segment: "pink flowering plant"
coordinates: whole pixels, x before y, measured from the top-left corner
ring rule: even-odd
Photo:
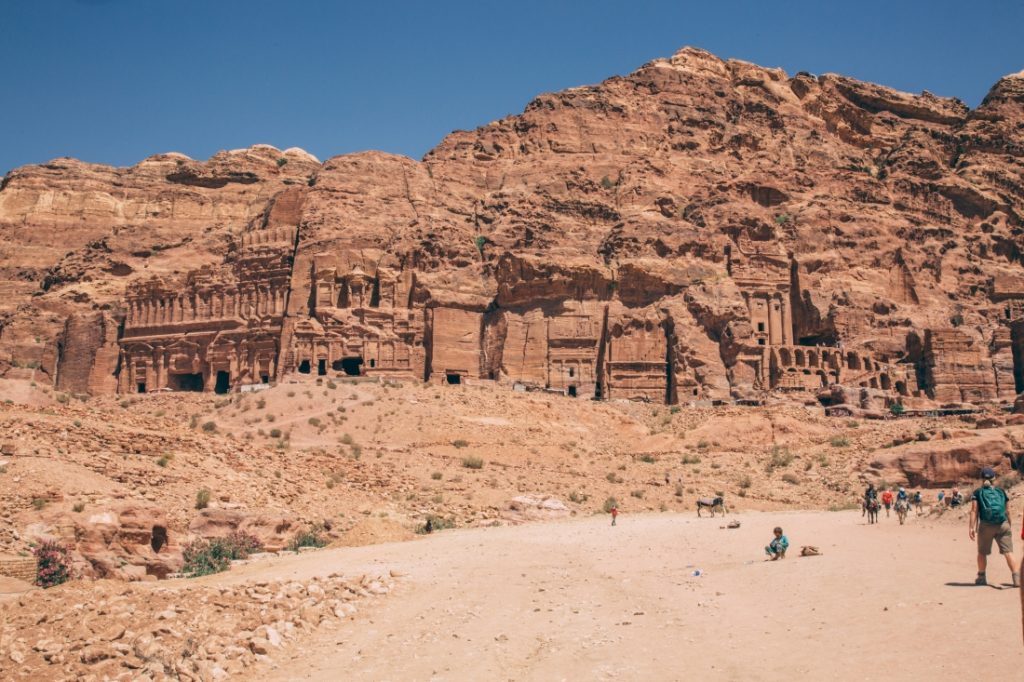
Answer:
[[[47,588],[62,584],[70,579],[70,571],[68,549],[63,545],[54,541],[44,541],[33,550],[37,565],[36,585]]]

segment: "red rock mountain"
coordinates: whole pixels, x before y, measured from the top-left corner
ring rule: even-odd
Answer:
[[[65,159],[11,171],[0,190],[0,373],[42,372],[61,390],[78,393],[237,389],[291,373],[401,375],[444,382],[488,381],[557,390],[574,396],[668,401],[759,397],[769,390],[817,391],[834,383],[953,403],[1014,397],[1024,381],[1024,276],[1021,235],[1024,218],[1024,72],[1001,79],[975,111],[955,99],[909,94],[839,76],[785,73],[687,48],[620,78],[537,97],[518,115],[448,136],[421,161],[375,152],[334,157],[322,164],[303,151],[262,146],[217,154],[205,163],[167,153],[122,170]]]

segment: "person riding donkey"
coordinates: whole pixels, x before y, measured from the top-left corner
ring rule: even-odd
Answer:
[[[871,504],[873,500],[877,501],[877,491],[875,488],[874,483],[869,483],[867,488],[865,489],[862,502],[862,516],[864,516]]]
[[[1011,573],[1014,587],[1020,587],[1019,565],[1013,555],[1011,526],[1007,511],[1008,496],[1005,491],[994,484],[995,471],[988,466],[981,470],[982,485],[971,494],[971,509],[969,517],[969,536],[971,540],[977,539],[977,559],[978,573],[975,581],[975,585],[987,585],[986,570],[988,556],[991,552],[992,541],[997,542],[1000,553],[1004,556]]]

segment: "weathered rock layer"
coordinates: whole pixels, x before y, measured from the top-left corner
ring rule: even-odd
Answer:
[[[766,391],[816,391],[836,383],[954,403],[1016,396],[1024,379],[1024,273],[1020,243],[1024,202],[1024,73],[1001,79],[977,109],[926,93],[916,96],[834,75],[787,74],[687,48],[620,78],[535,98],[522,114],[446,138],[420,162],[376,152],[340,156],[321,164],[304,152],[260,146],[195,162],[179,155],[157,156],[124,170],[65,160],[16,170],[4,179],[0,198],[0,371],[36,367],[68,392],[230,390],[274,380],[287,373],[400,375],[445,382],[496,381],[590,397],[679,401],[756,397]]]

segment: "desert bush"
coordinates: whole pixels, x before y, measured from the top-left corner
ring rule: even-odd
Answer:
[[[737,483],[740,489],[745,490],[750,488],[752,484],[752,478],[748,475],[744,475],[739,479],[738,483]]]
[[[48,503],[47,499],[39,497],[34,497],[36,498],[32,498],[31,503],[32,507],[37,511],[41,511]]]
[[[47,588],[62,584],[70,579],[70,563],[67,547],[54,541],[45,541],[34,548],[33,553],[36,560],[36,575],[35,584],[40,587]]]
[[[772,449],[769,461],[767,465],[769,472],[779,468],[783,468],[790,465],[794,458],[793,454],[786,447],[774,446]]]
[[[1021,482],[1021,477],[1019,473],[1015,471],[1012,471],[999,477],[996,481],[997,486],[1006,490]]]
[[[905,412],[905,408],[902,404],[898,402],[894,402],[890,407],[890,411],[892,415],[897,417],[901,415]]]
[[[648,463],[652,464],[657,462],[657,458],[650,454],[643,454],[638,458],[640,462]]]
[[[681,460],[681,464],[698,464],[702,461],[700,457],[696,455],[690,455],[688,454],[683,456]]]
[[[484,465],[482,458],[476,457],[465,457],[462,461],[462,466],[466,468],[473,469],[482,469]]]
[[[698,442],[697,447],[699,450],[705,450],[710,449],[711,445],[708,441],[704,440],[702,440]]]
[[[782,475],[782,480],[787,483],[795,485],[800,483],[799,478],[795,474],[788,472]]]
[[[319,427],[321,423],[319,419],[316,417],[310,417],[307,421],[308,424],[314,427]]]
[[[183,551],[184,564],[182,572],[189,577],[197,577],[225,571],[229,568],[232,560],[246,559],[253,553],[262,550],[262,543],[255,536],[239,531],[235,531],[226,537],[207,540],[199,539],[192,542]]]
[[[458,439],[451,442],[454,447],[459,449],[467,447],[470,444],[466,440]]]
[[[328,541],[323,535],[324,528],[319,525],[315,525],[303,531],[298,531],[288,546],[289,550],[296,551],[303,547],[323,547],[327,545]]]
[[[612,508],[618,507],[618,503],[615,497],[608,497],[602,506],[602,510],[606,513],[610,512]]]
[[[85,503],[79,502],[74,504],[72,508],[74,512],[78,513],[82,512],[85,508]]]
[[[850,442],[848,437],[839,435],[841,436],[835,436],[830,439],[830,444],[834,447],[845,447],[849,446]]]
[[[436,471],[431,474],[431,479],[434,480],[441,480],[443,476],[441,471]]]
[[[641,499],[644,497],[645,491],[643,490],[638,490],[640,489],[631,491],[630,495],[635,498]]]
[[[276,428],[269,430],[269,436],[272,438],[277,439],[281,437],[282,433],[280,429]]]
[[[217,424],[212,421],[208,421],[202,424],[202,430],[208,433],[213,432],[217,430]]]
[[[200,510],[207,508],[211,498],[211,491],[206,488],[202,488],[197,491],[195,501],[195,509]]]
[[[625,480],[613,472],[611,472],[606,476],[606,480],[610,483],[616,484],[621,483]]]
[[[164,469],[168,465],[170,461],[170,457],[166,455],[162,455],[161,457],[156,460],[156,464]]]
[[[674,493],[676,497],[683,497],[684,493],[684,487],[681,483],[677,483],[675,487],[675,491]]]
[[[569,500],[574,503],[578,504],[586,501],[590,497],[586,494],[575,491],[572,491],[569,496]]]
[[[353,437],[350,434],[346,433],[341,436],[340,442],[347,445],[350,445],[354,443]]]
[[[454,520],[431,514],[426,517],[423,525],[416,528],[415,532],[418,534],[427,534],[436,531],[447,529],[454,528],[455,524]]]

